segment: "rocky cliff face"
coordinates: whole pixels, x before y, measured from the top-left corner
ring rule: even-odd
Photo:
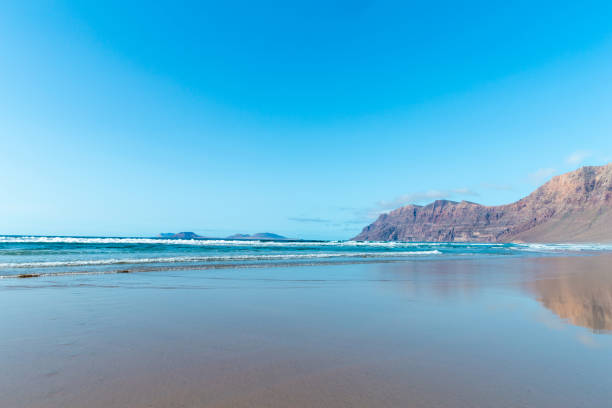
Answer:
[[[612,163],[605,166],[589,166],[555,177],[526,197],[514,203],[498,206],[486,206],[466,201],[458,202],[439,200],[425,206],[408,205],[381,215],[376,221],[365,228],[354,240],[446,241],[503,242],[515,241],[536,242],[612,242]]]

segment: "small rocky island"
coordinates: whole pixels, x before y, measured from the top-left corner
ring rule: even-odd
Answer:
[[[266,232],[250,234],[237,234],[231,235],[225,238],[219,238],[217,239],[238,240],[289,240],[291,239],[277,234]],[[161,233],[157,235],[157,238],[172,239],[211,239],[213,238],[205,237],[201,236],[193,232],[181,232],[177,233]]]
[[[226,237],[226,239],[237,240],[288,240],[289,238],[276,234],[267,232],[261,232],[263,233],[247,234],[236,234]]]
[[[173,239],[201,239],[206,238],[193,232],[180,232],[178,233],[161,233],[157,236],[158,238]]]

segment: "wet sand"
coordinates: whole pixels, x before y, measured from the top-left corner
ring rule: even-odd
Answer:
[[[0,407],[15,407],[366,407],[607,407],[612,399],[612,255],[529,258],[507,257],[455,260],[241,269],[159,271],[143,273],[1,280],[0,286]]]

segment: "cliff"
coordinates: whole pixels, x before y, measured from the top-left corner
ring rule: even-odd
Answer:
[[[379,216],[375,222],[365,227],[353,240],[445,241],[502,242],[516,241],[533,242],[612,242],[612,163],[604,166],[588,166],[553,178],[526,197],[514,203],[498,206],[486,206],[466,201],[458,202],[439,200],[425,206],[408,205]]]

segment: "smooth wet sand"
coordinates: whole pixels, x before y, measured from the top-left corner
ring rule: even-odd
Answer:
[[[397,263],[159,272],[36,279],[4,279],[0,284],[0,407],[388,407],[608,407],[612,398],[612,300],[612,255],[559,258],[493,258],[478,260],[413,261]]]

